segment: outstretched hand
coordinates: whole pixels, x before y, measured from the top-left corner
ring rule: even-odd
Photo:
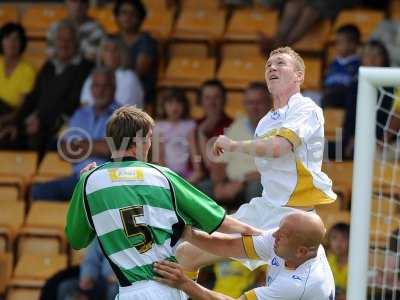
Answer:
[[[178,289],[182,289],[185,284],[192,281],[184,274],[182,269],[179,264],[173,262],[167,261],[160,261],[153,264],[153,269],[159,276],[154,277],[154,280]]]
[[[96,162],[92,162],[88,164],[80,171],[80,175],[82,175],[82,174],[91,170],[97,167],[97,166]]]
[[[213,153],[215,156],[219,156],[223,154],[226,151],[232,151],[232,147],[234,143],[234,141],[224,135],[220,135],[215,142],[213,146]]]

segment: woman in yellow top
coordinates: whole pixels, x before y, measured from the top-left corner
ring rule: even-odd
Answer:
[[[20,25],[15,23],[7,23],[0,28],[0,113],[0,127],[5,123],[12,118],[13,114],[22,102],[26,94],[30,92],[33,86],[35,78],[35,71],[31,64],[24,60],[22,57],[27,45],[27,39],[24,28]]]

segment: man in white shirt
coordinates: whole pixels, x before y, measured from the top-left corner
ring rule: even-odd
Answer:
[[[288,215],[282,219],[279,228],[269,230],[258,236],[236,236],[219,233],[213,235],[209,235],[203,232],[194,230],[187,230],[184,237],[193,244],[218,256],[229,257],[259,259],[265,260],[269,264],[269,269],[266,286],[253,289],[241,296],[239,300],[268,300],[273,299],[280,300],[333,300],[335,296],[335,286],[333,276],[326,257],[324,249],[321,244],[326,230],[320,218],[315,214],[310,214],[300,211]],[[168,261],[156,262],[153,269],[160,275],[156,280],[182,290],[193,300],[228,300],[233,298],[224,295],[204,288],[188,278],[184,273],[179,265]]]
[[[266,230],[278,226],[281,220],[285,215],[300,210],[314,212],[314,205],[328,204],[336,201],[336,196],[332,189],[332,182],[321,170],[323,156],[324,138],[324,119],[322,111],[311,99],[301,95],[300,88],[304,80],[305,70],[304,61],[295,51],[288,47],[282,47],[271,52],[266,64],[265,75],[266,82],[273,99],[273,108],[260,121],[256,129],[254,139],[245,141],[235,141],[223,135],[219,136],[214,145],[214,154],[218,156],[226,152],[238,152],[252,155],[255,159],[256,166],[261,176],[263,191],[261,197],[254,198],[247,204],[242,205],[233,216],[241,221]],[[184,242],[178,250],[178,260],[193,278],[197,269],[202,266],[208,265],[220,259],[188,244]],[[245,263],[250,268],[254,269],[259,263]]]

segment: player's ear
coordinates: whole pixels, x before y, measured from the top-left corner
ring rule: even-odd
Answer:
[[[301,85],[304,81],[304,71],[298,70],[296,71],[297,83],[298,81]]]
[[[308,255],[309,251],[309,249],[308,248],[304,246],[300,246],[297,250],[297,253],[298,257],[304,257]]]

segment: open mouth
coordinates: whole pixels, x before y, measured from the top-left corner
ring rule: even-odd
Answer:
[[[271,75],[269,78],[269,80],[274,80],[279,79],[277,75]]]

